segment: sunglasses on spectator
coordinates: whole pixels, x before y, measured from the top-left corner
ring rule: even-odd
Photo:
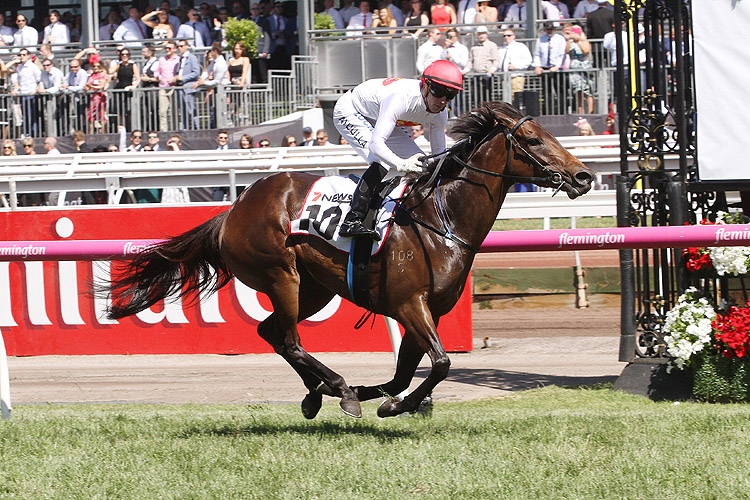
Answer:
[[[148,137],[150,139],[154,138],[158,138],[158,135],[154,134],[149,134]]]
[[[266,142],[261,142],[260,144],[259,142],[259,147],[270,147],[270,143]]]
[[[458,89],[452,89],[441,85],[437,85],[429,84],[428,87],[430,93],[435,97],[439,99],[445,98],[448,101],[450,101],[456,97],[458,93]]]
[[[30,148],[34,146],[30,144],[29,144],[24,144],[23,147],[26,148]]]
[[[3,146],[2,149],[12,149],[12,147],[10,146]]]
[[[118,148],[114,147],[113,148],[109,148],[108,151],[111,152],[118,152]]]
[[[53,65],[50,63],[43,63],[43,67],[50,67]]]

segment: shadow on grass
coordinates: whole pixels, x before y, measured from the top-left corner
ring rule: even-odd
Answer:
[[[306,423],[291,423],[287,424],[272,422],[260,422],[249,424],[226,422],[208,422],[204,424],[191,426],[179,433],[179,437],[186,438],[204,435],[225,437],[252,436],[267,435],[271,436],[290,435],[309,436],[324,435],[328,437],[337,435],[341,436],[350,435],[371,437],[385,443],[400,439],[418,436],[420,433],[412,430],[401,428],[385,428],[381,426],[366,423],[360,420],[354,421],[340,422],[321,420],[313,420]]]
[[[617,376],[580,377],[547,375],[492,369],[485,369],[451,368],[447,380],[459,383],[507,391],[522,391],[552,385],[564,387],[595,386],[607,383],[612,383],[616,380]],[[429,369],[421,368],[416,371],[416,376],[425,377],[429,374]]]

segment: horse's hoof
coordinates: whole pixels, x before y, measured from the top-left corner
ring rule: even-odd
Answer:
[[[398,409],[399,401],[393,397],[388,399],[384,400],[378,408],[377,412],[377,416],[383,418],[388,417],[395,416],[401,413]]]
[[[315,392],[309,392],[305,397],[301,403],[301,409],[303,414],[305,418],[310,419],[314,419],[318,413],[322,406],[322,394]]]
[[[348,415],[357,418],[362,418],[361,406],[359,401],[353,400],[341,400],[340,405],[343,412]]]

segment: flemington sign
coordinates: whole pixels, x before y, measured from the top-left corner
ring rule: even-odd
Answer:
[[[112,264],[109,260],[92,260],[115,256],[129,257],[160,238],[184,232],[226,209],[226,205],[169,207],[147,205],[128,208],[90,208],[62,210],[0,212],[0,327],[9,355],[90,354],[249,353],[272,352],[270,346],[257,335],[257,325],[270,314],[270,303],[266,297],[236,280],[214,294],[201,294],[200,300],[190,304],[175,300],[154,306],[134,316],[115,321],[104,318],[108,300],[87,295],[91,283],[108,279]],[[300,333],[304,347],[313,352],[335,352],[392,351],[392,346],[384,321],[380,320],[355,331],[354,326],[365,311],[336,296],[326,307],[300,325]],[[446,349],[450,351],[472,350],[471,299],[468,287],[452,312],[441,320],[439,330]]]

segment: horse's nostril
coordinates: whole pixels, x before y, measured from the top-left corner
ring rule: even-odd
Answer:
[[[586,185],[592,183],[593,177],[591,173],[587,171],[581,170],[574,175],[576,182],[581,185]]]

